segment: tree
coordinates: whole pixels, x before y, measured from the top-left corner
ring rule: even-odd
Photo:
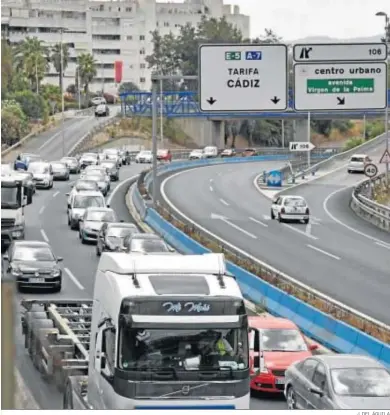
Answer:
[[[9,90],[12,83],[13,73],[13,63],[12,48],[5,39],[1,39],[1,96],[3,100]]]
[[[67,44],[61,43],[56,43],[52,49],[51,60],[52,63],[55,69],[59,75],[59,86],[61,91],[63,91],[62,87],[63,79],[63,74],[65,71],[68,65],[69,61],[69,48]],[[62,50],[62,71],[61,68],[61,48]]]
[[[28,37],[18,45],[15,50],[15,62],[17,70],[21,70],[29,81],[32,90],[39,91],[40,82],[43,80],[45,74],[49,69],[49,55],[47,47],[42,43],[44,42],[35,37]]]
[[[119,94],[122,93],[132,91],[139,91],[139,87],[134,83],[130,81],[126,82],[121,83],[118,90]]]
[[[22,110],[20,105],[16,101],[12,100],[2,100],[1,119],[1,130],[2,142],[8,145],[11,145],[18,141],[26,135],[28,130],[27,120],[25,115]]]
[[[41,119],[46,119],[48,115],[48,104],[40,94],[33,93],[32,91],[27,90],[23,91],[16,92],[10,95],[9,98],[19,103],[21,108],[23,112],[27,117],[27,118],[36,120]]]
[[[88,96],[89,90],[89,85],[97,73],[96,67],[97,63],[92,54],[88,53],[82,53],[78,58],[78,68],[81,86],[82,84],[84,91]]]

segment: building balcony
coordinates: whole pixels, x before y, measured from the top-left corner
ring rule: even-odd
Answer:
[[[120,26],[108,25],[92,25],[91,27],[91,31],[93,35],[119,35],[121,34],[121,30]]]
[[[102,54],[94,53],[94,57],[97,63],[102,64],[111,64],[115,62],[117,60],[122,60],[121,57],[121,55],[113,54],[114,55]]]

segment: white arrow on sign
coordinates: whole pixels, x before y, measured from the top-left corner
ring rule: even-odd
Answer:
[[[291,142],[290,141],[289,146],[290,151],[310,151],[314,149],[315,147],[315,145],[310,142]]]
[[[268,177],[267,181],[272,184],[275,184],[280,183],[281,179],[280,175],[279,175],[272,173],[268,176]]]
[[[253,239],[257,239],[257,237],[249,232],[243,229],[237,225],[229,221],[225,216],[217,214],[211,213],[211,219],[215,219],[220,220],[225,223],[229,225],[235,229],[239,231],[252,238]]]

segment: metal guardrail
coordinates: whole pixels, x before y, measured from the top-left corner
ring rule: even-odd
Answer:
[[[390,207],[378,203],[372,200],[372,191],[382,190],[386,192],[386,174],[384,173],[372,179],[363,181],[353,189],[350,205],[351,209],[361,218],[390,233]]]

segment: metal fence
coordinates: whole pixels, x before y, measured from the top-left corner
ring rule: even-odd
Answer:
[[[372,200],[373,194],[375,192],[390,192],[390,190],[386,186],[386,177],[384,173],[371,180],[366,180],[361,183],[353,190],[350,205],[351,209],[361,218],[390,233],[390,207],[378,203]]]

